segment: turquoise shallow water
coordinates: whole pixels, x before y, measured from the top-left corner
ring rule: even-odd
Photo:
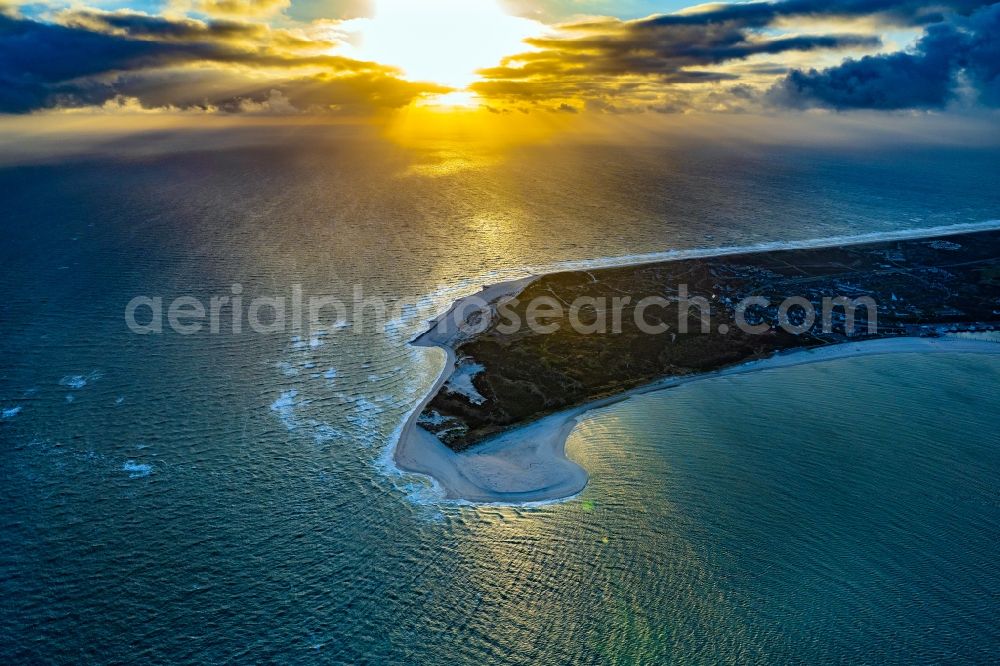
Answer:
[[[922,150],[874,153],[606,147],[520,148],[492,162],[455,151],[420,153],[355,138],[307,136],[220,150],[83,159],[0,169],[5,201],[0,281],[0,502],[0,662],[115,661],[385,663],[737,662],[752,659],[813,662],[980,658],[996,653],[998,504],[996,359],[959,356],[860,359],[708,381],[627,402],[589,417],[572,436],[570,450],[594,475],[584,495],[565,504],[515,509],[442,506],[423,478],[394,474],[384,458],[397,428],[441,368],[441,353],[404,344],[423,325],[417,316],[404,315],[391,330],[298,339],[291,333],[136,337],[123,324],[124,305],[137,294],[208,298],[239,282],[247,295],[284,295],[297,283],[307,292],[348,297],[355,284],[391,300],[419,294],[440,306],[513,268],[606,256],[872,232],[997,218],[996,155],[988,151]]]
[[[606,518],[593,524],[608,552],[616,551],[621,565],[672,572],[615,588],[639,590],[626,605],[641,619],[643,654],[654,660],[683,656],[709,661],[743,658],[814,663],[839,660],[874,662],[989,661],[998,645],[996,586],[1000,581],[996,560],[1000,521],[1000,436],[992,425],[1000,407],[1000,356],[905,354],[840,360],[703,381],[636,398],[590,415],[571,436],[569,453],[593,474],[580,506]],[[706,642],[706,624],[729,629]]]

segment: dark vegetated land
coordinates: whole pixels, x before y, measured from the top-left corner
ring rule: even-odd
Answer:
[[[455,349],[459,364],[476,363],[485,368],[471,378],[481,403],[445,384],[420,415],[420,426],[436,434],[449,447],[459,451],[512,427],[591,400],[611,395],[666,377],[710,371],[800,347],[812,347],[878,337],[940,334],[942,328],[972,330],[996,326],[1000,320],[1000,230],[949,236],[841,247],[775,251],[683,260],[616,268],[558,273],[541,277],[505,306],[521,325],[511,332],[511,318],[492,308],[490,325],[483,332],[466,337]],[[802,297],[811,303],[817,318],[807,331],[797,334],[780,327],[779,304],[791,297]],[[866,306],[857,307],[853,334],[845,329],[845,307],[834,307],[824,332],[823,300],[835,298],[872,298],[877,306],[877,331],[869,332]],[[560,325],[554,332],[540,333],[527,326],[528,303],[545,296],[562,305],[563,317],[537,320]],[[749,333],[737,324],[738,304],[750,297],[764,297],[770,306],[753,305],[744,311],[745,324],[767,326],[766,333]],[[585,305],[577,310],[578,322],[598,332],[581,332],[567,316],[571,305],[580,297],[596,299],[598,306]],[[635,306],[647,297],[659,297],[668,303],[647,307],[642,314],[648,330],[641,330],[635,319]],[[790,307],[785,325],[799,328],[805,323],[803,307]],[[614,299],[618,300],[620,327],[615,328]],[[704,298],[708,308],[698,308],[691,299]],[[702,318],[708,314],[709,332],[702,333]],[[686,312],[687,332],[682,332],[682,312]],[[681,300],[685,284],[689,299]],[[648,325],[663,332],[649,333]]]

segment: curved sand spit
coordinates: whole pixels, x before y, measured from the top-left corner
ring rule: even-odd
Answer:
[[[1000,353],[1000,343],[955,337],[925,338],[895,338],[846,343],[811,349],[800,349],[704,374],[666,378],[621,394],[587,403],[510,430],[460,453],[453,452],[435,436],[417,425],[418,416],[455,370],[455,348],[461,341],[461,332],[456,333],[445,322],[454,320],[454,314],[479,310],[470,301],[493,303],[506,296],[518,294],[538,276],[488,286],[473,296],[457,300],[447,312],[432,323],[428,331],[416,338],[411,345],[442,348],[447,355],[445,366],[437,380],[404,424],[392,455],[397,466],[403,470],[428,475],[439,483],[447,499],[477,503],[514,504],[549,502],[571,498],[583,490],[588,480],[587,471],[565,456],[565,442],[582,415],[589,411],[620,402],[633,396],[704,379],[833,360],[847,357],[901,353]]]

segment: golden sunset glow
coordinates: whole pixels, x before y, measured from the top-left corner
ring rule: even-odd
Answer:
[[[357,34],[357,57],[400,68],[409,81],[425,81],[462,89],[474,82],[480,69],[498,65],[503,57],[527,50],[523,42],[525,38],[541,34],[543,28],[539,23],[507,14],[495,0],[375,0],[373,16],[344,22],[343,29]]]
[[[417,105],[422,107],[429,108],[440,111],[443,110],[457,110],[475,108],[482,104],[483,100],[474,92],[463,90],[458,90],[454,92],[433,95],[419,101]]]
[[[151,0],[0,2],[0,52],[16,54],[1,63],[0,115],[65,111],[122,116],[147,113],[378,119],[419,110],[406,118],[407,126],[424,111],[453,116],[478,110],[523,120],[526,115],[582,117],[649,116],[668,127],[680,114],[758,115],[809,110],[942,112],[958,104],[996,108],[994,35],[1000,10],[961,0],[892,3],[776,2],[686,4],[681,0],[305,0]]]
[[[420,167],[421,173],[437,175],[458,170],[483,167],[493,163],[508,150],[520,145],[542,143],[557,133],[565,131],[578,124],[579,117],[568,114],[500,114],[489,111],[477,98],[459,104],[437,103],[436,97],[430,97],[427,101],[409,106],[396,112],[383,127],[383,135],[395,144],[417,150],[427,157],[428,161]],[[467,93],[453,93],[439,96],[444,99],[458,94],[462,101]]]

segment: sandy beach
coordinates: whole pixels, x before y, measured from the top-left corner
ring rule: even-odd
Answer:
[[[558,500],[576,495],[587,483],[587,474],[580,466],[565,457],[560,443],[556,448],[546,419],[509,432],[471,451],[456,454],[433,435],[417,425],[417,420],[424,407],[454,372],[456,359],[454,349],[464,333],[454,325],[457,313],[469,315],[478,310],[483,302],[493,304],[505,297],[517,295],[537,277],[529,277],[488,286],[476,294],[458,300],[442,315],[430,323],[429,329],[410,343],[416,346],[440,348],[446,355],[444,367],[435,382],[404,424],[393,454],[395,463],[402,469],[431,476],[443,489],[447,499],[484,503],[525,503]],[[572,428],[571,423],[563,437],[563,442]]]
[[[529,285],[556,270],[580,270],[582,266],[568,264],[533,270],[527,277],[484,286],[481,291],[455,301],[446,312],[428,323],[428,329],[410,342],[416,346],[438,348],[445,354],[444,367],[435,382],[401,427],[399,439],[389,454],[400,469],[429,476],[437,482],[448,500],[482,503],[519,504],[557,501],[569,498],[583,490],[589,478],[585,470],[565,456],[565,442],[584,413],[626,400],[633,396],[705,379],[820,362],[848,357],[905,353],[1000,353],[1000,343],[947,334],[947,327],[940,327],[941,337],[906,337],[884,338],[779,352],[769,357],[698,374],[672,376],[608,397],[590,401],[508,430],[460,452],[454,451],[418,424],[418,417],[456,370],[456,348],[475,336],[495,313],[499,301],[521,294]],[[782,250],[794,245],[811,248],[869,243],[876,239],[910,239],[996,229],[999,221],[819,240],[781,245]],[[646,262],[678,259],[673,252],[588,263],[590,268],[608,265],[639,265]],[[738,251],[777,249],[757,245],[752,248],[724,248],[712,251],[700,250],[684,253],[692,256],[730,254]]]
[[[793,351],[711,372],[683,377],[671,377],[613,396],[578,406],[511,430],[460,453],[454,452],[416,423],[419,413],[454,370],[455,356],[450,341],[435,332],[436,326],[413,342],[423,346],[439,346],[447,355],[445,367],[437,381],[403,427],[394,455],[396,463],[402,469],[427,475],[440,484],[446,499],[476,503],[519,504],[549,502],[572,498],[584,489],[588,480],[587,471],[565,456],[565,443],[580,418],[590,411],[618,403],[640,394],[669,389],[693,381],[829,361],[841,358],[906,353],[958,353],[999,354],[1000,345],[995,342],[950,336],[935,338],[904,338],[881,339]],[[527,286],[519,281],[494,286],[476,296],[491,301]]]

